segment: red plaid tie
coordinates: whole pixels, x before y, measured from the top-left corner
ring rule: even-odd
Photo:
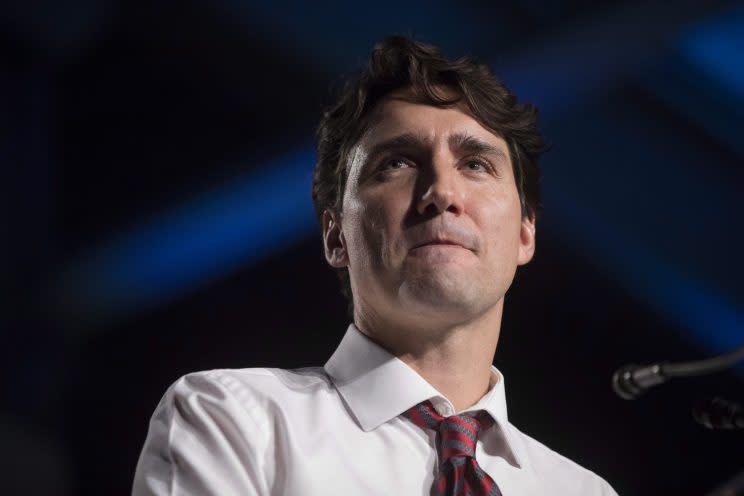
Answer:
[[[439,473],[431,491],[431,495],[462,496],[502,496],[501,492],[492,478],[481,469],[475,458],[475,449],[480,429],[490,427],[493,423],[491,417],[481,411],[476,417],[465,414],[443,417],[437,413],[431,402],[427,400],[411,408],[402,414],[419,427],[432,429],[437,432],[436,442],[439,459]]]

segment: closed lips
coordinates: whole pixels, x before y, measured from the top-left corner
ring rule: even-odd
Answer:
[[[445,239],[436,239],[420,243],[414,245],[412,249],[415,249],[428,246],[449,246],[458,247],[466,249],[471,249],[459,242],[453,240]]]
[[[446,245],[463,246],[458,243],[453,241],[443,240],[435,240],[431,241],[414,246],[414,248],[423,247],[421,246],[440,245]]]

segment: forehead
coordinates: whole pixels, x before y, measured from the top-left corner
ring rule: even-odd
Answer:
[[[508,149],[506,143],[502,137],[480,124],[470,113],[464,105],[458,104],[446,107],[440,107],[411,101],[404,95],[394,94],[382,100],[376,107],[371,115],[368,127],[357,144],[361,148],[368,149],[378,143],[402,134],[407,133],[418,136],[423,142],[435,143],[447,140],[454,135],[467,136],[472,136],[503,150],[508,157]]]

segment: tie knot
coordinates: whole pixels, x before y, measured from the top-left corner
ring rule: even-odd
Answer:
[[[455,415],[445,418],[439,425],[441,455],[443,460],[461,456],[475,457],[475,449],[480,427],[478,423],[473,417],[466,415]]]
[[[437,442],[441,462],[454,457],[475,457],[475,448],[480,430],[489,426],[492,422],[489,416],[482,412],[476,417],[467,414],[463,414],[444,417],[437,413],[431,402],[427,400],[413,407],[403,414],[421,428],[429,428],[439,433]]]

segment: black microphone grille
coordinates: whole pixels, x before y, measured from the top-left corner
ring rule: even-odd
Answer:
[[[633,400],[644,390],[638,386],[633,379],[633,372],[640,367],[635,364],[629,364],[620,368],[613,374],[612,381],[613,388],[617,395],[626,400]]]

